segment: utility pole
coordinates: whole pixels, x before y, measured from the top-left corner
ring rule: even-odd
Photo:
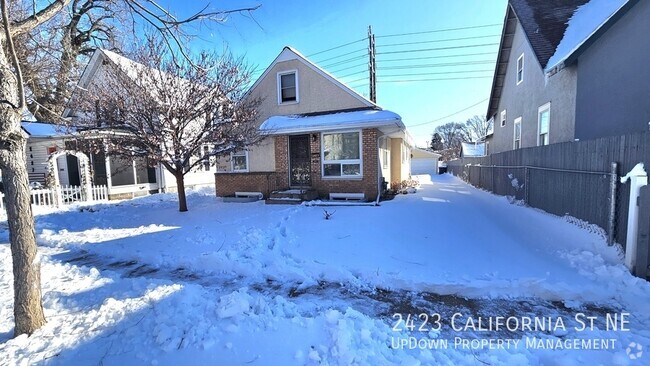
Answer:
[[[371,25],[368,28],[368,38],[369,46],[368,44],[369,64],[369,84],[370,100],[374,103],[376,103],[376,61],[375,57],[376,53],[375,46],[375,37],[372,31]]]

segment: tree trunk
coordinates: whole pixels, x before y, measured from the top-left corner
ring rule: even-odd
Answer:
[[[40,264],[37,260],[37,247],[35,237],[34,220],[31,207],[31,195],[29,190],[25,148],[26,140],[22,133],[20,123],[22,111],[20,107],[19,88],[16,77],[4,52],[4,43],[0,48],[0,117],[0,168],[5,191],[6,208],[13,267],[14,283],[14,312],[15,324],[14,335],[31,334],[45,323],[41,297]]]
[[[184,176],[181,171],[180,173],[175,174],[176,181],[177,185],[177,189],[179,205],[179,210],[180,212],[184,212],[188,211],[185,190],[184,180]]]
[[[37,260],[37,248],[31,202],[31,196],[29,188],[24,149],[24,139],[18,149],[11,149],[7,161],[2,161],[2,173],[5,192],[6,206],[13,265],[14,283],[14,309],[15,325],[14,336],[25,334],[31,334],[45,323],[41,297],[40,264]]]

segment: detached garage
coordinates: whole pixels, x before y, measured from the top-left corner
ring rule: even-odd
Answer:
[[[438,163],[441,155],[424,149],[418,148],[412,148],[411,175],[424,174],[437,174],[438,170]]]

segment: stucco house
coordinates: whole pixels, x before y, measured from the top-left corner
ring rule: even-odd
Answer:
[[[261,143],[246,150],[218,160],[215,178],[217,196],[233,196],[242,191],[273,198],[273,192],[295,189],[310,193],[309,198],[355,198],[371,201],[377,199],[385,187],[409,179],[412,140],[398,114],[383,109],[350,88],[292,48],[286,46],[251,87],[249,95],[262,100],[259,110],[259,132],[266,136]]]
[[[509,0],[504,23],[498,56],[486,117],[494,120],[494,133],[487,138],[489,154],[520,148],[646,131],[650,122],[650,67],[650,44],[646,38],[650,31],[650,2],[634,0],[568,0],[564,1],[530,0]]]

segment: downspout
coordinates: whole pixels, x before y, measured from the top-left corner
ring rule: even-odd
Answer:
[[[377,163],[377,186],[378,190],[377,197],[375,202],[375,206],[379,206],[382,190],[382,172],[381,157],[380,140],[383,139],[385,140],[386,136],[382,135],[377,137],[377,158],[378,156]]]

